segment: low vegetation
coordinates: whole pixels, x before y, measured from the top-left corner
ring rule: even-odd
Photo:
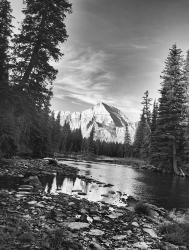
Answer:
[[[167,222],[163,224],[162,224],[159,229],[160,233],[163,234],[163,238],[167,241],[174,244],[179,245],[187,245],[189,248],[189,225],[188,221],[187,223]]]
[[[140,201],[139,203],[138,201],[134,208],[136,213],[140,215],[144,215],[149,216],[151,215],[151,210],[150,206],[146,203]]]

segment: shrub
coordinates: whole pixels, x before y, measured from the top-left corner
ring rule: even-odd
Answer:
[[[182,223],[168,222],[162,224],[159,229],[160,233],[164,235],[165,240],[171,243],[179,245],[189,245],[189,236],[188,238],[189,232],[189,223]]]
[[[82,250],[83,248],[79,243],[74,241],[73,239],[73,235],[68,232],[67,232],[63,229],[58,229],[51,232],[51,233],[48,237],[44,239],[42,243],[42,247],[46,246],[45,247],[51,250],[65,249],[76,250]]]
[[[135,206],[134,209],[137,214],[141,215],[145,215],[150,216],[151,214],[151,209],[148,205],[148,204],[142,202],[138,202]]]

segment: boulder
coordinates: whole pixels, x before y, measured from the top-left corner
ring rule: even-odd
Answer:
[[[89,223],[81,222],[71,222],[66,225],[70,230],[80,230],[89,228],[90,224]]]

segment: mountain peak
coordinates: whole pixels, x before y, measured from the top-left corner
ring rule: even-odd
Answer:
[[[62,112],[61,123],[63,126],[65,122],[69,123],[72,130],[81,128],[82,133],[83,137],[88,138],[93,127],[95,128],[95,132],[94,139],[98,140],[110,142],[114,142],[123,143],[125,134],[126,127],[127,125],[132,139],[134,136],[134,127],[128,119],[125,114],[118,109],[103,102],[99,102],[91,108],[84,111],[80,113],[79,112],[69,113]]]

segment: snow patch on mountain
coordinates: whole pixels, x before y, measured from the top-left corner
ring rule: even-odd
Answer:
[[[123,112],[116,108],[108,105],[102,102],[103,103],[99,103],[91,108],[86,110],[82,112],[74,112],[72,113],[68,111],[65,112],[63,111],[60,112],[61,121],[61,125],[64,125],[65,123],[69,123],[71,130],[82,128],[81,129],[83,137],[88,138],[93,127],[94,127],[95,131],[94,138],[96,140],[98,139],[102,141],[124,143],[125,129],[128,124],[128,128],[132,142],[134,138],[135,128],[135,124],[129,121],[129,120]]]

